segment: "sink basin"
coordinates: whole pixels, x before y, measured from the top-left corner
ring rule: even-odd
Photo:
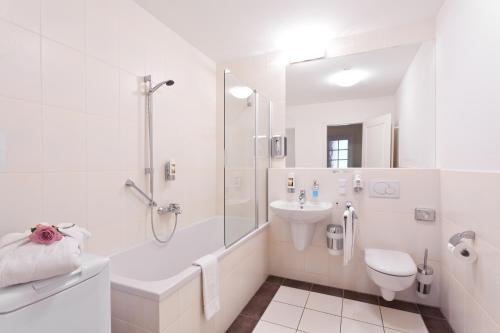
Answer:
[[[293,242],[295,247],[299,250],[303,250],[309,246],[312,242],[314,235],[316,224],[329,216],[332,209],[332,203],[326,202],[307,202],[301,205],[298,201],[289,201],[279,200],[271,203],[270,206],[272,211],[278,216],[289,222],[291,227]]]
[[[332,203],[326,202],[319,202],[317,203],[307,202],[302,205],[299,204],[299,202],[293,202],[289,201],[279,200],[280,201],[275,201],[270,204],[271,208],[275,214],[286,220],[290,222],[307,223],[314,223],[318,222],[323,219],[329,215],[332,208]]]

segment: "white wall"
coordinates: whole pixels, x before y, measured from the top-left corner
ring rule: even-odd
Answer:
[[[43,0],[18,2],[10,1],[0,3],[0,48],[2,55],[0,68],[0,234],[21,230],[43,221],[50,223],[75,222],[88,228],[94,234],[88,248],[92,252],[108,253],[146,239],[149,230],[146,206],[138,197],[124,187],[125,180],[131,176],[141,187],[146,188],[144,145],[144,98],[140,81],[143,75],[152,74],[154,81],[175,79],[175,86],[158,90],[155,96],[156,173],[158,182],[157,201],[161,203],[176,201],[184,207],[179,223],[183,226],[215,214],[215,64],[210,60],[130,0]],[[171,157],[177,161],[177,181],[168,184],[162,183],[162,166]],[[162,218],[161,224],[169,222]]]
[[[286,112],[286,128],[295,128],[295,155],[296,167],[311,167],[316,168],[327,167],[326,158],[326,140],[327,126],[332,125],[342,125],[356,123],[361,123],[369,119],[388,113],[395,114],[396,106],[394,96],[387,96],[385,97],[363,99],[339,101],[328,103],[315,104],[292,106],[287,107]]]
[[[436,272],[436,277],[431,295],[425,301],[416,297],[415,286],[397,294],[397,298],[435,306],[439,306],[440,284],[440,231],[441,227],[439,219],[435,222],[417,222],[414,218],[414,208],[419,207],[439,208],[439,170],[431,169],[347,169],[342,172],[333,173],[330,169],[272,169],[269,174],[269,197],[271,202],[275,200],[297,200],[297,194],[287,194],[286,183],[288,172],[292,170],[297,178],[297,189],[306,189],[309,198],[313,180],[319,180],[320,186],[319,200],[333,203],[334,207],[330,218],[318,223],[312,245],[304,251],[297,251],[293,245],[289,223],[270,212],[271,219],[270,230],[270,273],[276,275],[373,294],[380,294],[379,289],[368,277],[364,260],[364,249],[372,247],[398,250],[408,252],[417,264],[422,263],[425,248],[429,248],[429,259]],[[359,217],[357,241],[352,263],[343,267],[342,257],[329,255],[326,247],[325,232],[327,223],[341,223],[346,201],[352,201]],[[401,199],[371,198],[367,188],[356,194],[352,189],[353,172],[359,173],[367,186],[370,180],[400,180]],[[338,193],[338,184],[340,179],[345,179],[347,183],[347,192],[344,196]]]
[[[498,302],[500,295],[500,228],[498,214],[498,199],[500,195],[500,172],[483,172],[442,170],[441,175],[442,257],[443,283],[441,302],[442,309],[456,333],[500,333],[500,308]],[[471,265],[465,264],[457,260],[448,252],[447,243],[451,235],[471,229],[476,232],[474,247],[478,254],[478,261]]]
[[[500,170],[500,138],[498,128],[500,121],[500,95],[498,89],[500,81],[500,40],[499,36],[500,24],[498,17],[500,3],[495,0],[472,1],[459,0],[449,1],[444,4],[437,21],[437,40],[436,53],[437,75],[437,158],[439,167],[444,168],[482,170]]]
[[[434,41],[429,41],[423,43],[420,47],[401,82],[396,94],[397,109],[399,129],[399,167],[422,168],[430,168],[435,167],[436,132],[435,122],[436,118],[435,107],[435,50]]]
[[[437,19],[436,45],[437,91],[437,163],[442,169],[441,195],[443,228],[441,243],[443,247],[443,289],[441,305],[456,333],[468,332],[489,333],[500,332],[500,308],[497,303],[500,295],[498,263],[500,259],[500,249],[498,221],[498,202],[500,183],[500,154],[500,136],[498,132],[500,96],[498,89],[500,85],[500,22],[499,18],[500,2],[493,0],[474,1],[460,0],[448,0],[441,10]],[[450,256],[445,245],[451,235],[468,229],[476,231],[475,247],[479,255],[477,263],[470,265],[463,265]],[[464,169],[462,172],[448,169]],[[474,170],[489,170],[484,172]]]

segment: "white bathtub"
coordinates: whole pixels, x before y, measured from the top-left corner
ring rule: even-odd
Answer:
[[[214,217],[178,230],[176,234],[168,244],[162,245],[152,240],[139,245],[111,257],[111,272],[112,306],[113,316],[121,321],[126,321],[132,315],[120,304],[127,303],[132,308],[138,306],[131,303],[149,304],[145,307],[153,308],[152,312],[160,312],[161,303],[170,303],[169,298],[197,278],[201,276],[201,268],[191,265],[196,259],[210,253],[216,254],[220,265],[254,265],[244,270],[257,270],[260,274],[253,277],[249,284],[251,288],[246,287],[243,297],[242,306],[250,299],[252,290],[258,288],[267,274],[267,258],[264,258],[266,251],[259,248],[265,247],[267,243],[263,233],[267,227],[267,223],[247,235],[226,249],[224,245],[224,221],[222,217]],[[145,323],[147,327],[135,322],[130,324],[156,332],[164,331],[164,327],[158,318],[158,323]],[[220,279],[224,279],[230,270],[223,269],[220,275]],[[252,253],[258,250],[260,258],[253,258]],[[227,326],[231,318],[227,318],[222,326]],[[115,321],[113,332],[118,332],[123,329],[117,329]],[[247,257],[248,264],[238,262]],[[247,247],[247,251],[238,249]],[[195,297],[201,300],[201,294]],[[225,292],[222,285],[221,293]]]

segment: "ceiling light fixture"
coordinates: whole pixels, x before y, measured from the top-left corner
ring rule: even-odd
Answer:
[[[313,25],[303,26],[289,30],[280,39],[279,43],[279,48],[285,51],[287,55],[289,63],[294,63],[324,58],[326,55],[326,51],[328,44],[331,39],[331,34],[329,29],[323,26]]]
[[[355,85],[359,83],[369,77],[369,74],[365,71],[357,69],[345,69],[332,75],[328,78],[328,82],[342,87],[350,87]]]
[[[245,86],[236,86],[229,89],[229,93],[234,97],[240,99],[245,99],[252,95],[254,91],[250,88]]]

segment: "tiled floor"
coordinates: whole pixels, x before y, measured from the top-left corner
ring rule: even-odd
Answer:
[[[272,276],[270,276],[246,306],[227,332],[234,333],[341,333],[452,333],[452,330],[439,309],[400,301],[387,302],[375,295],[371,295]]]

